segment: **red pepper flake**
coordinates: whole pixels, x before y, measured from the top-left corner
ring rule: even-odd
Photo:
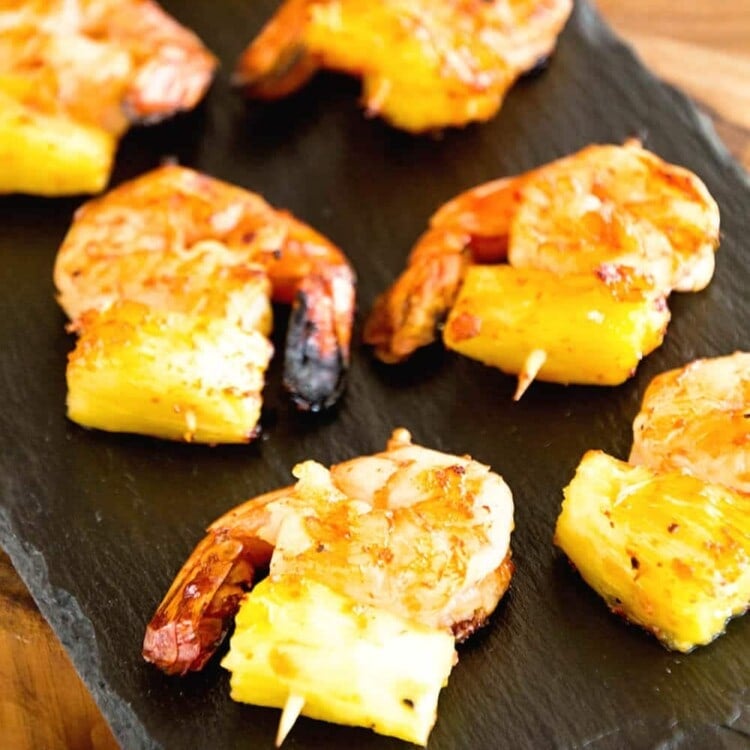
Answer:
[[[462,312],[451,321],[451,332],[455,341],[460,341],[472,338],[480,334],[482,323],[481,319],[467,312]]]

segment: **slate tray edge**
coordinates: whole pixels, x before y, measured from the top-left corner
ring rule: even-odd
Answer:
[[[128,703],[109,687],[102,674],[97,641],[91,622],[84,614],[74,596],[64,589],[53,586],[49,579],[47,564],[43,554],[32,546],[20,540],[15,532],[5,509],[0,506],[0,546],[8,555],[15,570],[28,589],[35,603],[66,651],[76,671],[91,694],[118,742],[123,748],[141,748],[145,750],[159,750],[162,746],[155,742]]]

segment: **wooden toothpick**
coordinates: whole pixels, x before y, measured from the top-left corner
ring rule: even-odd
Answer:
[[[275,744],[279,748],[289,733],[304,707],[305,697],[290,692],[283,709],[280,719]]]
[[[513,401],[519,401],[525,392],[534,380],[547,359],[547,352],[541,349],[534,349],[529,354],[526,359],[518,376],[518,381],[517,388],[513,397]]]

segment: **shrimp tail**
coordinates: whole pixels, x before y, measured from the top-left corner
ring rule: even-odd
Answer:
[[[301,281],[294,300],[289,322],[285,352],[284,384],[297,408],[302,411],[319,412],[334,405],[343,392],[350,359],[350,340],[354,309],[355,277],[349,266],[330,267],[326,272],[308,275]]]
[[[522,178],[513,177],[499,179],[466,191],[445,204],[431,217],[429,229],[419,238],[412,251],[406,269],[388,290],[378,298],[366,323],[363,336],[365,343],[374,346],[376,357],[385,363],[397,363],[405,360],[421,347],[431,344],[435,339],[438,326],[446,317],[456,298],[467,269],[473,263],[497,263],[507,260],[508,240],[512,220],[520,200]]]
[[[267,509],[290,495],[292,487],[284,487],[249,500],[226,513],[214,522],[178,573],[147,627],[142,648],[142,657],[166,673],[181,675],[202,669],[223,641],[245,593],[252,588],[258,572],[264,573],[271,560],[275,538],[274,517]]]
[[[228,537],[226,532],[208,534],[198,545],[163,600],[146,629],[142,650],[143,657],[166,673],[183,675],[190,671],[200,671],[223,641],[244,594],[252,585],[257,562],[270,557],[271,547],[255,539],[256,544],[245,544],[241,539]]]
[[[136,51],[147,41],[153,46],[152,53],[144,59],[139,51],[135,55],[137,72],[125,94],[122,106],[126,117],[133,123],[154,124],[176,113],[193,109],[203,97],[211,83],[218,64],[217,58],[207,50],[197,36],[168,15],[155,3],[108,3],[108,15],[100,21],[115,41],[132,44]]]
[[[375,354],[382,361],[389,363],[402,362],[417,349],[435,341],[437,327],[447,314],[453,304],[470,261],[469,255],[461,249],[455,252],[413,257],[408,267],[391,287],[377,299],[365,326],[363,339],[366,343],[375,347]]]
[[[148,125],[157,123],[176,113],[192,110],[200,100],[208,87],[213,76],[214,63],[212,58],[207,56],[187,67],[182,60],[157,59],[149,63],[142,68],[133,86],[123,102],[123,109],[130,122]]]
[[[232,78],[233,85],[241,88],[250,96],[262,99],[276,99],[285,97],[302,87],[319,69],[319,61],[308,52],[302,40],[309,18],[310,0],[286,0],[275,17],[264,27],[259,35],[243,52],[237,63]]]

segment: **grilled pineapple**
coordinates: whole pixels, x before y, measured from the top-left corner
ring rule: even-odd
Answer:
[[[434,723],[439,692],[446,683],[455,659],[454,640],[450,633],[426,627],[380,609],[360,604],[314,581],[292,577],[264,580],[246,596],[237,615],[230,650],[221,664],[231,672],[231,696],[236,700],[270,707],[284,707],[291,696],[303,703],[302,715],[347,725],[370,727],[377,732],[424,745]]]
[[[116,146],[116,137],[101,128],[76,121],[62,112],[45,112],[27,105],[9,93],[11,82],[0,79],[0,193],[19,192],[51,196],[98,192],[104,188],[109,176]]]
[[[211,443],[246,443],[253,437],[260,413],[264,374],[272,354],[272,346],[262,334],[255,331],[247,332],[225,318],[207,318],[199,315],[157,311],[139,303],[121,302],[102,312],[91,311],[82,315],[76,325],[81,335],[69,359],[67,371],[69,418],[83,426],[112,431],[143,433],[169,439]]]
[[[594,274],[571,274],[561,277],[549,271],[496,265],[470,267],[444,328],[444,343],[451,349],[512,374],[523,373],[529,354],[536,350],[545,353],[537,378],[551,382],[609,385],[618,385],[632,375],[641,358],[661,344],[670,316],[664,297],[652,290],[647,282],[622,268],[607,279]]]
[[[698,645],[709,643],[722,632],[728,618],[744,613],[750,603],[750,498],[720,485],[706,483],[694,477],[674,472],[658,474],[646,468],[631,466],[596,450],[587,452],[566,492],[555,534],[555,542],[565,552],[587,582],[603,597],[611,609],[653,632],[667,647],[686,652]]]

